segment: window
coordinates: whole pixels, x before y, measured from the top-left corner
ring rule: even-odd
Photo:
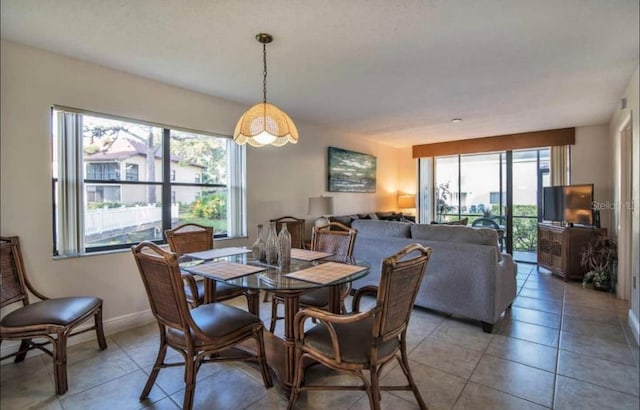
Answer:
[[[139,179],[139,169],[138,164],[127,163],[125,166],[126,168],[126,180],[129,181],[138,181]]]
[[[164,243],[163,231],[183,223],[194,222],[213,227],[217,237],[246,236],[245,195],[245,148],[236,144],[228,137],[189,132],[158,125],[54,106],[52,117],[52,151],[54,214],[54,255],[70,255],[128,247],[143,240]]]

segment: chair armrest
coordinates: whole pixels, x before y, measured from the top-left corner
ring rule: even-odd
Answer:
[[[197,305],[197,302],[199,298],[199,296],[197,286],[195,279],[191,274],[183,272],[181,272],[181,274],[182,278],[185,283],[185,285],[189,287],[192,295],[194,299],[195,300],[191,301]]]
[[[355,294],[352,300],[352,312],[357,313],[359,312],[360,302],[362,296],[366,295],[370,295],[377,296],[378,288],[377,286],[369,285],[358,289]]]
[[[357,322],[365,319],[376,314],[380,310],[377,306],[370,310],[362,313],[346,315],[339,315],[315,308],[306,308],[301,310],[295,315],[294,322],[294,326],[295,344],[302,345],[304,341],[304,324],[307,319],[314,318],[323,323],[326,327],[330,334],[335,360],[339,363],[341,362],[341,353],[337,335],[333,324],[347,324]]]

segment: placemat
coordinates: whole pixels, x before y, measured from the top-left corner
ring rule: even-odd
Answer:
[[[211,277],[215,279],[225,280],[232,279],[248,275],[257,272],[263,271],[267,268],[256,266],[235,263],[224,261],[216,261],[199,265],[189,269],[189,272],[195,274],[200,274],[207,277]]]
[[[216,258],[229,256],[241,254],[250,253],[251,251],[245,248],[235,247],[228,247],[226,248],[212,249],[198,252],[188,253],[184,255],[198,259],[209,260]]]
[[[301,260],[307,261],[311,261],[323,258],[334,255],[331,253],[323,252],[307,250],[295,248],[291,248],[291,258]]]
[[[325,285],[351,275],[362,270],[364,267],[334,262],[327,262],[306,269],[284,275],[288,277],[306,281]]]

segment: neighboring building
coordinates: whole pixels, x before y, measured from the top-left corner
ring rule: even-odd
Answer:
[[[85,179],[93,180],[118,181],[160,181],[162,172],[161,150],[156,151],[153,169],[155,175],[149,179],[148,174],[147,158],[148,148],[145,144],[126,138],[115,138],[109,145],[92,153],[92,149],[86,149],[97,145],[85,142],[84,167]],[[130,185],[122,185],[89,183],[85,185],[87,203],[114,202],[119,202],[124,205],[149,203],[146,188]],[[179,157],[172,154],[171,181],[202,183],[203,170],[205,166],[194,163],[186,163]],[[172,191],[172,202],[191,203],[200,196],[202,189],[198,187],[183,187]],[[160,201],[159,188],[156,198]]]

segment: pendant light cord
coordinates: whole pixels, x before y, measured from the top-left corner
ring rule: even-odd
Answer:
[[[263,103],[265,103],[266,105],[267,99],[267,69],[266,48],[266,44],[263,43]]]

